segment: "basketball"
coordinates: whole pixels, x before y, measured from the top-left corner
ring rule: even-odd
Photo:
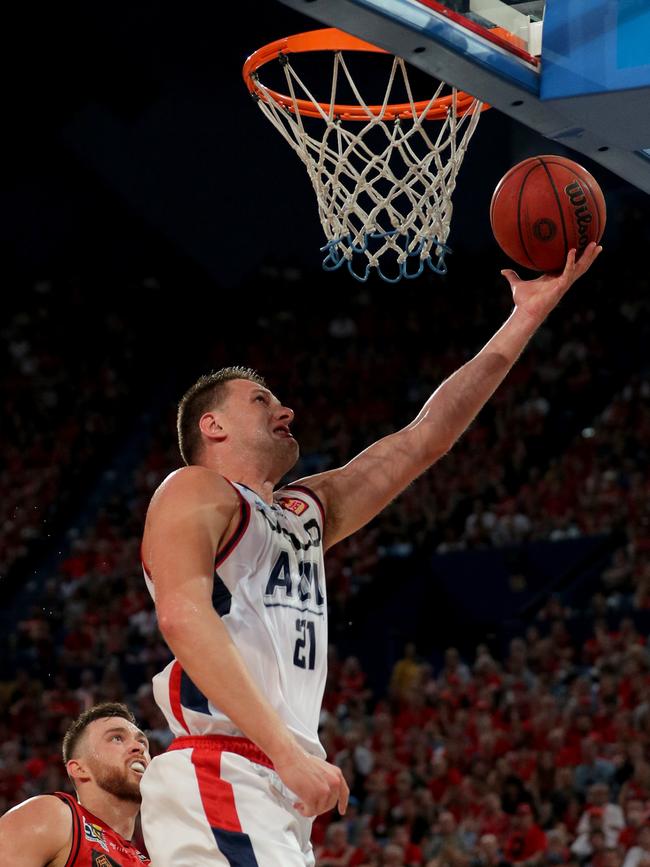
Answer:
[[[578,259],[590,241],[600,242],[605,227],[606,209],[603,193],[593,176],[579,164],[560,156],[546,155],[526,159],[509,170],[499,182],[492,196],[490,218],[493,233],[501,249],[518,264],[536,271],[551,272],[563,270],[569,249],[576,248]]]

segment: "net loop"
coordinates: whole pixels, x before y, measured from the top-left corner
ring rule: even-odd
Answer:
[[[387,234],[398,235],[398,230],[394,230],[390,233],[372,233],[366,236],[362,246],[356,246],[351,237],[332,239],[319,249],[326,254],[322,263],[323,269],[329,272],[336,271],[345,265],[351,276],[360,282],[366,282],[375,267],[379,275],[385,282],[396,283],[403,279],[414,279],[422,275],[426,265],[434,274],[445,275],[447,271],[445,256],[452,253],[451,249],[434,238],[433,243],[437,260],[431,253],[425,257],[421,255],[424,245],[423,241],[398,264],[397,275],[390,276],[373,257],[365,265],[362,271],[358,270],[359,255],[368,255],[370,241],[384,240]],[[352,254],[358,255],[344,256],[339,248],[346,244]],[[409,266],[415,266],[416,271],[409,271]]]
[[[327,241],[322,248],[324,270],[333,272],[345,266],[354,278],[364,283],[374,270],[387,283],[419,277],[427,267],[436,274],[445,274],[452,209],[451,197],[455,188],[457,174],[485,104],[441,81],[427,100],[415,101],[404,59],[393,57],[382,101],[374,105],[365,100],[342,51],[386,52],[332,28],[282,39],[254,53],[244,68],[244,78],[260,109],[297,154],[305,166],[317,197],[320,218]],[[334,52],[329,102],[319,102],[291,64],[295,54],[317,50]],[[276,58],[280,60],[286,86],[286,96],[267,87],[259,80],[258,67]],[[336,102],[342,85],[352,94],[357,103]],[[401,100],[393,98],[398,90]]]

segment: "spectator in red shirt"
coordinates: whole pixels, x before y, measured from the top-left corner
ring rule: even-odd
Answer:
[[[442,805],[446,804],[455,793],[463,778],[460,772],[454,767],[450,767],[446,758],[442,755],[436,755],[432,763],[432,776],[429,782],[429,786],[435,802]]]
[[[507,814],[502,809],[500,796],[493,792],[488,792],[483,799],[481,810],[477,817],[478,825],[478,832],[482,837],[488,835],[493,835],[500,839],[504,839],[510,827],[510,820]]]
[[[344,822],[336,822],[329,826],[326,836],[326,843],[316,853],[316,867],[349,867],[350,861],[354,852],[354,848],[349,844],[347,828]]]
[[[596,829],[589,833],[589,849],[588,853],[583,855],[581,859],[581,864],[585,867],[602,867],[602,863],[605,858],[605,853],[607,849],[606,837],[603,831]],[[572,846],[572,851],[576,851]]]
[[[643,825],[647,816],[647,812],[643,800],[638,798],[629,798],[625,805],[625,827],[621,830],[618,841],[619,845],[624,847],[627,850],[636,844],[639,830]]]
[[[357,846],[353,852],[349,862],[349,867],[361,867],[372,862],[373,858],[378,858],[381,852],[381,846],[376,840],[370,828],[365,828],[361,830]]]
[[[513,830],[507,840],[504,852],[506,860],[524,867],[533,867],[543,862],[543,857],[547,844],[546,836],[535,820],[530,804],[522,803],[517,807],[513,822]]]
[[[650,826],[644,825],[639,831],[638,836],[637,845],[633,846],[626,854],[623,867],[649,867],[650,863]]]
[[[403,855],[403,860],[406,867],[419,867],[423,864],[424,858],[422,850],[419,846],[412,842],[406,825],[402,824],[396,826],[392,831],[390,835],[390,842],[395,845],[401,848]]]
[[[600,867],[622,867],[623,861],[623,853],[621,847],[608,847],[602,854]]]

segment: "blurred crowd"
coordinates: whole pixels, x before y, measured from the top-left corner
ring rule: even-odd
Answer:
[[[320,733],[329,758],[342,768],[351,790],[350,808],[343,819],[331,813],[318,818],[313,831],[318,866],[361,865],[368,867],[472,867],[518,865],[529,867],[635,867],[650,860],[650,656],[648,643],[631,616],[599,616],[600,599],[596,593],[590,612],[571,612],[558,597],[550,598],[525,633],[500,650],[482,643],[466,661],[455,648],[448,648],[439,667],[420,657],[411,643],[394,666],[385,695],[373,695],[357,657],[342,658],[332,645]],[[39,792],[68,788],[59,753],[60,738],[71,717],[100,700],[127,700],[150,737],[153,755],[167,747],[171,737],[151,695],[150,677],[169,657],[158,636],[150,603],[136,578],[121,583],[107,572],[105,590],[92,589],[77,573],[80,553],[67,562],[64,638],[56,652],[40,641],[33,617],[18,623],[23,663],[33,653],[31,665],[3,684],[0,761],[0,810]],[[59,673],[45,686],[38,664],[55,664]],[[81,601],[102,602],[102,614],[93,616]]]
[[[492,653],[486,644],[477,646],[473,660],[464,661],[455,648],[448,648],[438,670],[419,658],[415,646],[409,645],[393,670],[387,695],[378,701],[371,696],[357,659],[332,660],[321,735],[329,757],[343,769],[352,791],[352,808],[343,820],[329,816],[316,821],[317,865],[375,865],[453,867],[492,865],[628,867],[650,862],[650,658],[647,640],[627,616],[611,628],[603,618],[591,617],[591,632],[577,641],[572,626],[575,615],[553,597],[524,636],[513,639],[501,654]]]
[[[66,287],[64,307],[59,289],[49,281],[40,281],[23,293],[15,293],[23,302],[14,312],[10,308],[0,331],[1,386],[3,418],[3,462],[0,471],[0,578],[6,578],[27,555],[38,553],[61,532],[60,519],[73,502],[76,488],[99,474],[112,450],[116,438],[123,429],[123,419],[134,398],[133,387],[139,379],[132,374],[137,351],[135,336],[114,313],[89,321],[74,308],[77,294],[85,294],[85,286]]]

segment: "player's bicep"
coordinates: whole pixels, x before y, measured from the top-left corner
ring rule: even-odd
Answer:
[[[314,490],[325,503],[326,516],[325,547],[331,547],[369,522],[431,464],[431,456],[425,453],[419,434],[413,425],[409,426],[376,442],[359,454],[343,467],[300,480],[300,482]]]
[[[215,556],[237,507],[237,494],[227,482],[210,471],[192,467],[178,473],[166,480],[153,498],[147,516],[142,552],[145,565],[155,587],[156,608],[161,626],[190,618],[197,605],[207,604],[211,597]]]
[[[72,834],[72,815],[69,807],[58,798],[48,795],[34,797],[12,809],[0,818],[0,864],[15,867],[45,867],[60,856],[63,862],[70,846]]]

